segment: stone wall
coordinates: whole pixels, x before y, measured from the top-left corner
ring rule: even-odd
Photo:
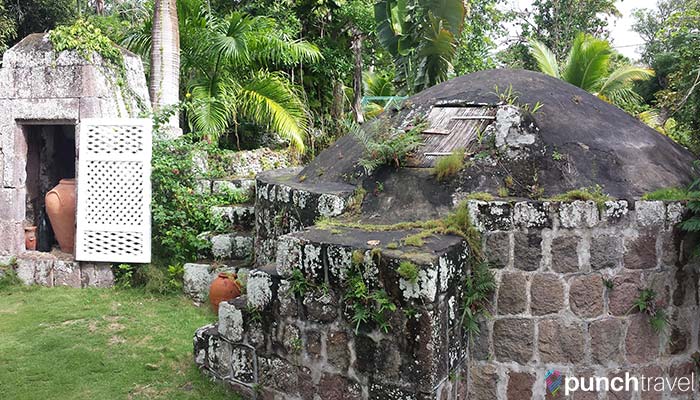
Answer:
[[[348,185],[331,183],[323,185],[310,185],[298,180],[296,175],[302,168],[287,169],[268,171],[257,176],[256,183],[256,200],[255,204],[256,224],[256,265],[261,266],[274,261],[277,247],[277,238],[287,233],[301,230],[306,227],[313,225],[317,219],[327,217],[336,217],[344,212],[354,191],[354,186]]]
[[[545,395],[545,372],[554,369],[566,376],[593,376],[611,377],[627,373],[639,376],[686,376],[698,366],[691,356],[698,351],[698,326],[700,319],[698,304],[698,267],[688,261],[692,243],[675,226],[682,217],[685,208],[680,203],[608,201],[600,211],[594,202],[577,201],[569,204],[472,202],[471,209],[475,221],[484,231],[485,248],[499,283],[492,304],[493,318],[483,322],[481,334],[470,348],[472,358],[468,371],[463,371],[463,376],[476,399],[542,399]],[[634,308],[640,289],[652,288],[656,294],[656,306],[667,314],[669,322],[663,333],[657,333],[651,327],[648,316]],[[575,399],[604,399],[604,394],[576,393]],[[674,393],[673,399],[698,399],[693,394]],[[647,392],[641,398],[663,398]],[[607,399],[618,398],[619,393],[610,393]]]
[[[464,278],[470,269],[466,244],[453,236],[433,236],[422,251],[386,248],[410,232],[371,232],[348,229],[326,230],[315,228],[279,237],[276,262],[251,272],[246,295],[220,308],[219,323],[200,328],[195,335],[195,359],[199,367],[228,384],[248,398],[305,399],[431,399],[517,400],[554,398],[546,392],[545,373],[553,369],[564,375],[613,377],[625,374],[674,377],[687,376],[697,368],[700,317],[698,266],[689,262],[690,251],[697,242],[675,228],[686,210],[682,204],[651,201],[609,201],[599,208],[594,202],[549,203],[545,202],[469,202],[471,218],[483,234],[483,245],[498,284],[490,305],[491,317],[480,322],[480,333],[470,341],[460,327]],[[389,319],[390,330],[387,334],[371,323],[354,329],[347,277],[355,251],[363,253],[371,284],[384,289],[399,308]],[[660,334],[652,329],[647,315],[634,310],[633,303],[645,287],[656,292],[655,306],[668,315],[668,324]],[[560,391],[557,398],[594,399],[697,399],[698,394],[678,393],[669,394],[580,393],[566,397]],[[397,262],[409,259],[421,267],[415,286],[396,274]],[[300,271],[313,288],[302,295],[292,293],[293,271]],[[266,201],[288,198],[278,186],[269,186]]]
[[[24,232],[27,190],[26,186],[27,142],[23,126],[29,124],[77,125],[82,118],[137,117],[142,110],[150,108],[145,77],[140,58],[124,50],[127,85],[133,95],[125,97],[97,56],[94,62],[89,62],[72,50],[56,54],[45,34],[32,34],[4,53],[0,81],[0,171],[0,256],[21,256],[24,251]]]

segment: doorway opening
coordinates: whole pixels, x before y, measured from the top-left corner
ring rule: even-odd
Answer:
[[[76,175],[76,146],[75,125],[23,124],[23,131],[27,146],[26,185],[27,192],[26,203],[26,217],[27,226],[36,226],[36,250],[49,253],[57,243],[45,208],[45,195],[58,184],[61,179],[74,179]]]

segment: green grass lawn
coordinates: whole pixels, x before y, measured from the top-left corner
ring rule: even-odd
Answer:
[[[195,329],[215,320],[214,314],[205,307],[196,308],[185,297],[171,296],[155,297],[138,290],[49,288],[31,287],[8,287],[0,289],[0,398],[16,400],[29,399],[91,399],[205,399],[210,400],[238,398],[199,373],[192,360],[192,337]]]

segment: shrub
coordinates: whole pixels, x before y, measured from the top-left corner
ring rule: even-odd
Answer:
[[[193,140],[189,135],[173,140],[155,140],[153,148],[152,173],[152,182],[153,186],[152,203],[153,250],[155,263],[165,266],[180,264],[195,260],[201,252],[207,248],[209,244],[205,238],[199,237],[200,233],[208,231],[220,231],[224,229],[220,220],[213,217],[210,209],[214,206],[244,202],[247,198],[243,191],[230,191],[219,194],[203,194],[196,191],[197,176],[192,155],[199,152],[214,152],[219,151],[211,145]]]
[[[459,149],[454,151],[451,155],[441,157],[437,160],[433,169],[433,174],[436,176],[437,180],[441,182],[456,175],[464,166],[464,160],[465,154],[464,149]]]

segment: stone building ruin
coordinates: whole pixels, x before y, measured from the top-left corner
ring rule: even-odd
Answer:
[[[687,376],[697,369],[699,332],[698,266],[689,258],[697,240],[676,227],[687,213],[684,203],[640,200],[643,194],[662,188],[690,183],[693,155],[619,109],[567,83],[534,72],[495,70],[475,73],[437,85],[408,99],[400,109],[385,112],[374,124],[398,132],[409,130],[420,120],[428,120],[422,131],[424,145],[403,168],[384,166],[367,175],[357,163],[367,153],[355,136],[344,136],[304,168],[269,171],[257,176],[255,213],[257,269],[250,272],[246,295],[220,306],[218,322],[198,329],[194,337],[194,358],[199,368],[250,399],[540,399],[548,397],[544,374],[553,369],[563,375],[615,377],[628,373],[671,377]],[[478,319],[479,334],[470,335],[462,326],[463,303],[470,292],[465,280],[477,269],[475,254],[483,251],[496,282],[488,307],[492,317]],[[453,213],[464,200],[472,225],[481,233],[476,244],[452,234],[420,234],[426,227],[415,221],[439,220]],[[439,183],[430,171],[438,158],[462,148],[471,159],[455,178]],[[370,293],[397,306],[357,324],[357,285],[361,280]],[[654,332],[647,316],[632,307],[642,288],[655,292],[654,304],[669,317],[663,333]],[[565,199],[556,196],[578,188],[598,186],[610,197],[601,201]],[[613,395],[579,392],[573,399],[611,399]],[[397,272],[405,261],[417,267],[413,278]],[[697,399],[698,394],[676,392],[659,398]],[[372,136],[383,132],[371,125],[362,128]]]
[[[46,34],[32,34],[4,53],[0,79],[0,256],[0,263],[16,260],[18,276],[28,284],[83,286],[103,286],[112,284],[110,265],[101,262],[127,260],[113,254],[105,256],[106,246],[126,247],[134,243],[140,245],[150,241],[150,237],[129,241],[119,237],[113,221],[127,214],[135,215],[141,225],[145,222],[150,228],[150,216],[138,214],[147,209],[150,198],[138,194],[139,210],[119,210],[117,202],[109,200],[119,198],[122,204],[128,196],[117,186],[150,186],[147,173],[150,157],[150,123],[133,119],[151,107],[140,57],[123,50],[125,83],[119,84],[116,75],[96,53],[90,62],[76,51],[55,52]],[[100,223],[113,228],[112,239],[108,241],[105,236],[90,238],[89,230],[83,230],[83,241],[77,244],[77,250],[100,247],[94,252],[77,257],[53,249],[55,241],[50,231],[38,238],[37,251],[25,251],[24,226],[50,225],[44,213],[44,195],[63,178],[80,178],[78,168],[81,155],[86,166],[84,184],[78,183],[78,191],[86,190],[79,200],[78,214],[96,209]],[[119,161],[115,154],[132,156],[131,169],[136,172],[130,176],[115,173],[126,165],[124,160]],[[102,162],[101,171],[97,171],[97,162]],[[90,218],[84,218],[83,223],[91,224]]]

